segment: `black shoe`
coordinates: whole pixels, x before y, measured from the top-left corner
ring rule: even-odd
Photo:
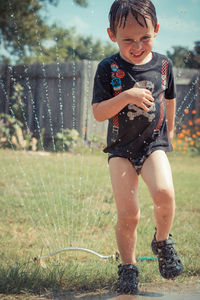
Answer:
[[[178,276],[182,273],[183,270],[183,266],[181,261],[178,256],[176,251],[172,245],[176,243],[171,239],[172,235],[170,233],[168,239],[163,241],[156,241],[156,234],[155,232],[154,238],[151,244],[152,250],[154,254],[158,256],[159,270],[161,275],[166,279],[172,279]]]
[[[119,265],[118,268],[118,274],[119,276],[117,284],[117,292],[121,294],[137,294],[138,292],[138,270],[136,266],[131,264],[126,264],[128,265]]]

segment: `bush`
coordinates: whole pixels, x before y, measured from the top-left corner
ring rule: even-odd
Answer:
[[[177,139],[176,140],[173,144],[173,146],[175,150],[184,151],[192,151],[193,153],[200,154],[200,118],[194,118],[196,114],[196,110],[188,111],[190,110],[186,108],[185,113],[187,116],[190,112],[193,117],[192,119],[188,119],[188,120],[187,124],[183,124],[180,131],[177,135]]]
[[[81,140],[79,134],[77,130],[73,129],[61,129],[56,135],[56,147],[57,151],[72,151],[74,148],[78,143]]]
[[[95,135],[91,136],[93,137],[88,138],[88,142],[89,146],[93,148],[94,149],[98,149],[103,150],[101,149],[105,148],[106,144],[106,141],[105,136]]]
[[[3,148],[12,148],[18,150],[31,150],[36,151],[37,149],[37,143],[38,143],[37,139],[33,137],[31,133],[26,133],[23,129],[23,124],[19,121],[11,116],[7,114],[0,114],[1,119],[0,120],[0,147]]]
[[[22,102],[23,92],[23,88],[18,82],[14,87],[14,92],[12,98],[14,102],[10,107],[10,115],[5,113],[0,114],[0,148],[12,148],[18,150],[30,150],[35,151],[41,148],[43,141],[41,140],[39,142],[32,134],[29,129],[26,129],[25,104]],[[41,135],[41,139],[43,139],[44,135],[44,130],[42,130]]]

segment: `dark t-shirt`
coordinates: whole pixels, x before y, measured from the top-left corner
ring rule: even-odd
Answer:
[[[134,87],[145,88],[150,90],[155,101],[151,107],[149,112],[144,111],[143,109],[133,104],[129,104],[125,107],[115,116],[109,119],[107,137],[107,146],[104,150],[104,152],[125,157],[139,157],[148,152],[151,152],[155,149],[162,149],[165,151],[173,151],[170,141],[169,143],[166,119],[166,107],[164,99],[172,99],[176,97],[174,80],[171,61],[166,56],[153,52],[153,56],[150,62],[143,65],[134,65],[122,59],[119,53],[105,59],[99,63],[94,80],[94,87],[92,104],[107,100],[126,90]],[[155,134],[155,128],[157,134]]]

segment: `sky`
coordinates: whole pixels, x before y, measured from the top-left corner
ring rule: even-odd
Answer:
[[[194,46],[194,42],[200,40],[200,0],[152,0],[156,8],[158,20],[160,27],[159,33],[155,40],[154,50],[165,55],[167,50],[171,52],[174,46],[182,46],[192,50]],[[44,14],[47,18],[48,25],[54,22],[63,27],[68,29],[74,25],[79,33],[86,36],[91,36],[95,39],[100,39],[103,41],[109,41],[106,30],[109,25],[108,20],[108,16],[111,4],[113,3],[113,0],[88,0],[89,6],[85,8],[80,7],[71,0],[58,0],[58,5],[55,7],[49,4]]]

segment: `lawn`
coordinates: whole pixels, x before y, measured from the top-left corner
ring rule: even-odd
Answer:
[[[0,150],[1,167],[0,188],[0,265],[0,297],[21,293],[30,295],[43,293],[44,291],[69,290],[94,290],[107,288],[112,290],[117,278],[117,261],[110,259],[104,260],[91,254],[81,251],[67,251],[45,258],[39,258],[54,251],[69,247],[80,247],[93,250],[103,255],[115,255],[117,250],[114,232],[116,218],[115,205],[113,200],[106,156],[102,154],[83,153],[73,154],[69,153],[25,152],[6,150]],[[172,230],[172,234],[177,243],[176,247],[184,263],[184,273],[175,281],[185,282],[192,278],[200,277],[200,260],[199,255],[200,233],[200,156],[191,156],[182,153],[174,152],[169,155],[172,168],[176,195],[176,216]],[[137,257],[152,256],[150,245],[154,232],[153,204],[146,187],[141,179],[140,189],[141,220],[138,229]],[[160,283],[164,281],[160,276],[156,260],[149,261],[137,259],[140,273],[140,284],[155,282]],[[34,262],[35,256],[39,259]]]

